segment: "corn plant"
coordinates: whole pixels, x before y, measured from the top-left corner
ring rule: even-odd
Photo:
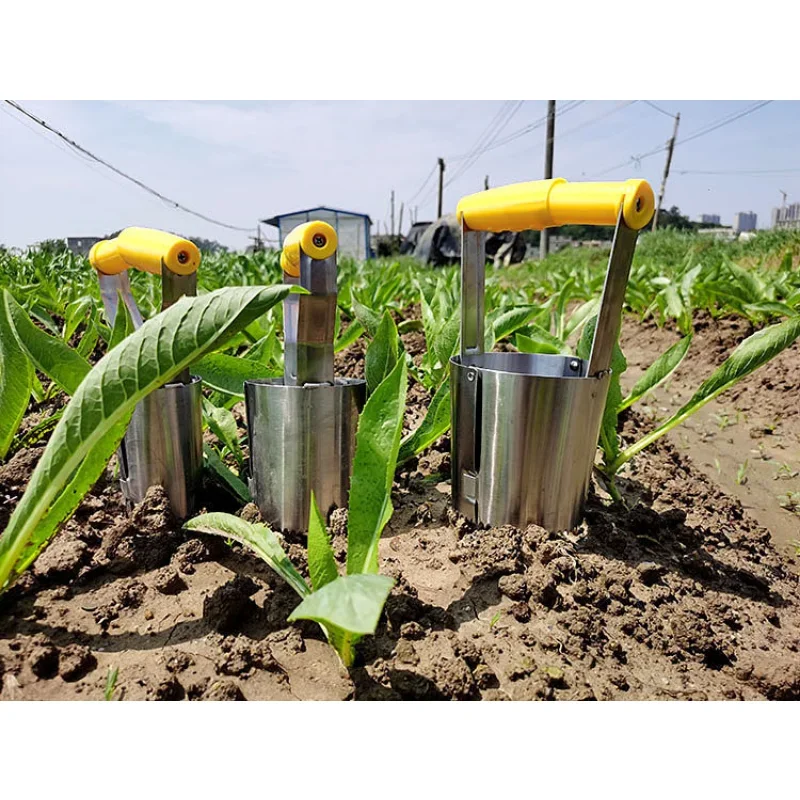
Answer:
[[[392,515],[391,490],[398,456],[407,388],[407,364],[400,354],[400,343],[396,326],[387,311],[366,354],[368,375],[376,382],[359,419],[349,501],[346,568],[344,576],[339,574],[324,518],[312,495],[308,536],[308,561],[310,585],[291,563],[276,533],[264,524],[247,522],[231,514],[215,513],[201,515],[187,522],[185,528],[232,539],[248,547],[267,563],[302,599],[288,620],[308,619],[317,622],[347,668],[354,663],[356,643],[364,636],[374,633],[384,605],[393,585],[393,579],[378,574],[378,545],[382,532]]]

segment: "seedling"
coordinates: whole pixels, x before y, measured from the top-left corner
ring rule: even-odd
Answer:
[[[778,468],[772,480],[785,480],[792,479],[798,476],[798,471],[793,469],[789,463],[783,462]]]
[[[312,493],[308,535],[308,558],[310,585],[291,563],[276,534],[267,525],[250,523],[230,514],[212,513],[199,516],[187,522],[185,528],[233,539],[250,548],[290,585],[302,601],[289,617],[289,621],[308,619],[317,622],[347,668],[353,665],[356,644],[365,635],[373,634],[394,580],[378,574],[378,544],[382,533],[392,514],[391,491],[400,443],[407,385],[407,367],[404,359],[398,359],[387,374],[375,372],[381,378],[360,414],[349,501],[346,575],[339,575],[324,518]],[[390,326],[369,346],[380,352],[397,339],[397,331],[387,313]]]
[[[112,667],[114,668],[109,667],[104,693],[104,699],[107,701],[111,701],[115,690],[119,672],[118,667]]]
[[[747,473],[749,465],[749,461],[745,460],[742,464],[740,464],[737,471],[736,480],[736,485],[744,485],[747,481]]]
[[[781,508],[794,513],[800,513],[800,492],[787,492],[786,494],[778,496],[778,502]]]
[[[501,618],[501,612],[496,612],[492,617],[489,624],[489,629],[492,630]]]

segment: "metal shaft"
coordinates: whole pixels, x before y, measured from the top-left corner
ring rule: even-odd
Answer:
[[[286,281],[297,284],[310,291],[309,295],[289,295],[284,302],[284,381],[287,386],[299,386],[310,384],[334,384],[333,342],[337,309],[336,264],[335,255],[323,260],[314,260],[302,253],[300,261],[300,277]]]
[[[589,361],[588,376],[595,376],[610,369],[613,354],[613,350],[620,332],[622,311],[628,279],[637,240],[638,232],[627,227],[620,212],[609,258],[609,263]]]
[[[196,297],[197,281],[197,275],[194,271],[188,275],[180,275],[171,271],[166,265],[162,264],[162,303],[161,310],[164,311],[184,296]],[[191,380],[190,370],[186,367],[175,379],[175,383],[189,384]]]
[[[462,298],[461,319],[461,355],[471,355],[483,353],[484,348],[484,293],[485,275],[485,233],[469,230],[462,220],[462,250],[461,273]]]

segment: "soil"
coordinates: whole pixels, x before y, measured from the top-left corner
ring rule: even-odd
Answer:
[[[342,699],[800,699],[800,587],[791,556],[762,517],[756,500],[738,496],[697,453],[704,421],[666,437],[632,462],[619,479],[625,504],[612,504],[598,488],[590,498],[585,524],[570,535],[551,535],[538,527],[475,529],[449,507],[449,438],[398,471],[394,492],[395,513],[381,543],[381,571],[397,580],[375,636],[361,640],[357,664],[347,672],[314,623],[286,624],[298,597],[254,555],[221,539],[185,533],[169,511],[163,492],[156,488],[127,516],[110,469],[28,572],[0,601],[0,699],[193,700]],[[742,461],[747,456],[726,440],[731,429],[747,430],[747,446],[783,441],[788,454],[798,443],[800,416],[788,397],[798,382],[791,350],[720,401],[739,422],[722,429],[708,447]],[[673,381],[650,401],[626,413],[623,432],[630,442],[652,427],[657,417],[691,391],[745,332],[739,324],[700,319],[689,357]],[[623,342],[630,365],[628,385],[677,334],[628,322]],[[16,504],[43,448],[36,446],[22,450],[0,468],[0,526]],[[363,376],[363,344],[337,356],[339,374]],[[411,385],[406,429],[416,426],[429,399],[421,386]],[[343,561],[346,512],[340,510],[330,519],[335,550]],[[297,536],[286,541],[291,560],[305,572],[305,543]],[[403,336],[408,351],[419,357],[420,334]],[[249,505],[240,513],[251,519],[258,513]]]

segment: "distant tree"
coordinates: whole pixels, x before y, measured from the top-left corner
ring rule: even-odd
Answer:
[[[680,209],[676,206],[672,206],[669,210],[660,209],[658,223],[658,228],[671,228],[679,230],[692,230],[696,229],[696,225],[689,220],[690,219],[680,213]]]
[[[228,248],[215,240],[209,240],[201,237],[189,236],[191,237],[186,237],[196,245],[202,252],[211,253],[221,253],[228,252]]]
[[[42,253],[52,256],[57,256],[69,251],[65,239],[48,239],[40,242],[35,247]]]

